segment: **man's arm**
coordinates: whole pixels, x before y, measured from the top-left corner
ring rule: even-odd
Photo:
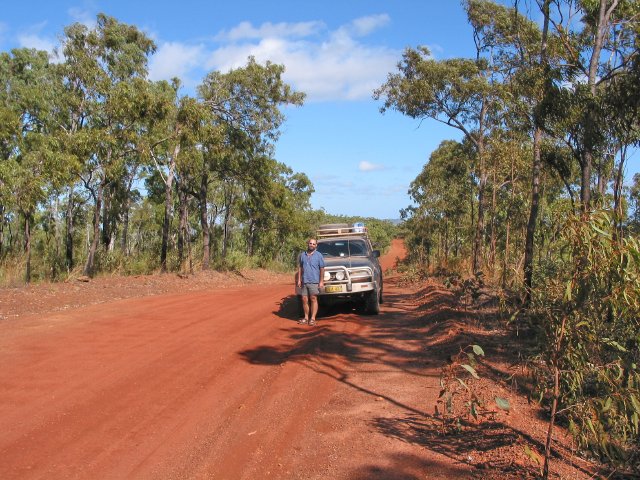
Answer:
[[[324,272],[325,268],[324,267],[320,267],[319,273],[320,277],[319,282],[319,288],[323,288],[324,286]]]

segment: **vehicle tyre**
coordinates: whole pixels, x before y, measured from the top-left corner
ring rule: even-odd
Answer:
[[[370,292],[367,296],[365,300],[365,313],[371,315],[375,315],[379,314],[380,310],[380,296],[379,292],[374,290]]]

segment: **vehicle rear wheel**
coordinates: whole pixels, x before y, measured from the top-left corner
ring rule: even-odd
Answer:
[[[371,315],[375,315],[379,314],[380,310],[380,295],[378,291],[372,290],[367,296],[365,300],[365,313]]]

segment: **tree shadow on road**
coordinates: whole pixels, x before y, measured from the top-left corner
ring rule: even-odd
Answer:
[[[359,368],[366,368],[368,372],[393,371],[434,380],[429,381],[436,389],[441,367],[462,349],[473,344],[481,344],[491,362],[479,362],[478,369],[482,376],[497,385],[504,386],[510,373],[497,368],[494,364],[509,365],[514,359],[514,341],[509,332],[483,324],[487,312],[476,311],[462,304],[457,296],[437,285],[431,285],[411,294],[391,292],[386,294],[383,313],[378,316],[357,316],[349,310],[337,311],[314,328],[298,327],[290,329],[288,341],[280,344],[267,344],[238,353],[248,363],[263,365],[280,365],[286,362],[295,362],[360,392],[381,399],[402,409],[406,415],[402,417],[373,419],[372,426],[386,436],[421,446],[482,471],[482,478],[533,478],[539,473],[532,460],[524,455],[524,446],[544,451],[541,441],[516,427],[495,421],[465,424],[459,433],[443,435],[439,428],[440,420],[414,406],[404,403],[393,395],[371,389],[355,378]],[[358,473],[352,478],[414,478],[409,474],[405,477],[384,476],[388,471],[369,466]],[[295,318],[295,299],[294,295],[284,298],[276,315],[288,319]],[[587,473],[571,461],[571,453],[562,449],[557,460]],[[468,460],[472,452],[482,452],[483,458]]]

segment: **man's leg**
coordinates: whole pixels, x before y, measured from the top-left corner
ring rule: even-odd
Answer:
[[[311,314],[309,318],[309,321],[315,323],[318,309],[318,300],[317,295],[311,295],[309,298],[311,303],[310,308]]]
[[[308,322],[309,318],[310,309],[309,304],[309,298],[305,291],[305,293],[301,296],[304,315],[304,320],[299,323],[304,323]]]

